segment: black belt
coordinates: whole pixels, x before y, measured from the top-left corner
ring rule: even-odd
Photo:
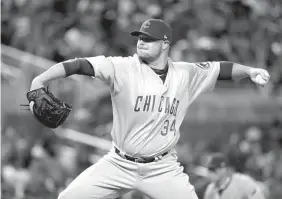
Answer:
[[[168,151],[158,156],[154,157],[132,157],[128,155],[124,154],[121,153],[120,150],[115,147],[115,152],[122,157],[133,162],[142,163],[148,163],[153,162],[160,159],[164,156],[168,154]]]

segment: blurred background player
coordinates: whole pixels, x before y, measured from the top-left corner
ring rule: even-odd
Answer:
[[[246,174],[234,172],[232,168],[228,166],[228,162],[227,159],[223,153],[215,153],[210,156],[207,163],[207,166],[209,173],[208,175],[212,182],[208,185],[205,191],[204,199],[264,199],[265,197],[259,184],[252,178]]]

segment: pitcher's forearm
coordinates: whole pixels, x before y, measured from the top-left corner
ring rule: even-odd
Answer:
[[[93,68],[91,64],[87,59],[83,58],[74,58],[76,59],[71,59],[54,65],[50,68],[35,78],[32,83],[30,91],[39,88],[44,87],[45,84],[52,80],[62,78],[76,74],[83,75],[91,76],[95,76],[95,73]]]
[[[236,63],[232,62],[225,61],[221,61],[220,64],[220,74],[219,79],[225,80],[232,79],[240,79],[248,77],[250,77],[250,73],[251,67]]]
[[[53,66],[41,74],[36,77],[32,82],[30,90],[33,90],[39,88],[44,87],[44,85],[48,83],[50,81],[55,79],[62,78],[66,77],[66,72],[64,67],[62,63],[60,63],[53,65]]]
[[[233,79],[240,79],[250,77],[250,71],[251,67],[243,65],[237,63],[233,63],[232,78]]]

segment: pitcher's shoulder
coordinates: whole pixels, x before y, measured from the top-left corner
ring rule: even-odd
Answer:
[[[111,60],[111,61],[120,62],[131,62],[135,60],[135,57],[133,56],[108,56],[107,58]]]
[[[200,70],[207,71],[214,68],[218,68],[220,62],[216,61],[207,61],[203,62],[173,62],[174,66],[178,68],[182,68],[188,70]]]
[[[133,56],[105,56],[101,55],[103,56],[98,56],[94,58],[90,59],[91,61],[101,63],[107,63],[115,67],[120,68],[130,68],[127,66],[130,66],[135,63],[134,59],[135,60]]]
[[[196,65],[194,64],[196,63],[185,62],[181,61],[183,62],[178,61],[180,62],[172,62],[173,65],[176,69],[190,71],[188,70],[193,70]]]

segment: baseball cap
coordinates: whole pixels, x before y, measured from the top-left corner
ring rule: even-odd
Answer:
[[[216,154],[212,154],[207,164],[207,168],[210,170],[214,170],[218,168],[222,168],[227,166],[227,160],[224,154],[220,153],[214,153]]]
[[[139,36],[140,34],[144,34],[149,36],[155,39],[162,40],[168,40],[171,44],[172,40],[172,31],[171,27],[167,23],[160,19],[150,19],[148,20],[147,20],[141,25],[140,30],[136,30],[131,32],[130,35],[133,36]]]

